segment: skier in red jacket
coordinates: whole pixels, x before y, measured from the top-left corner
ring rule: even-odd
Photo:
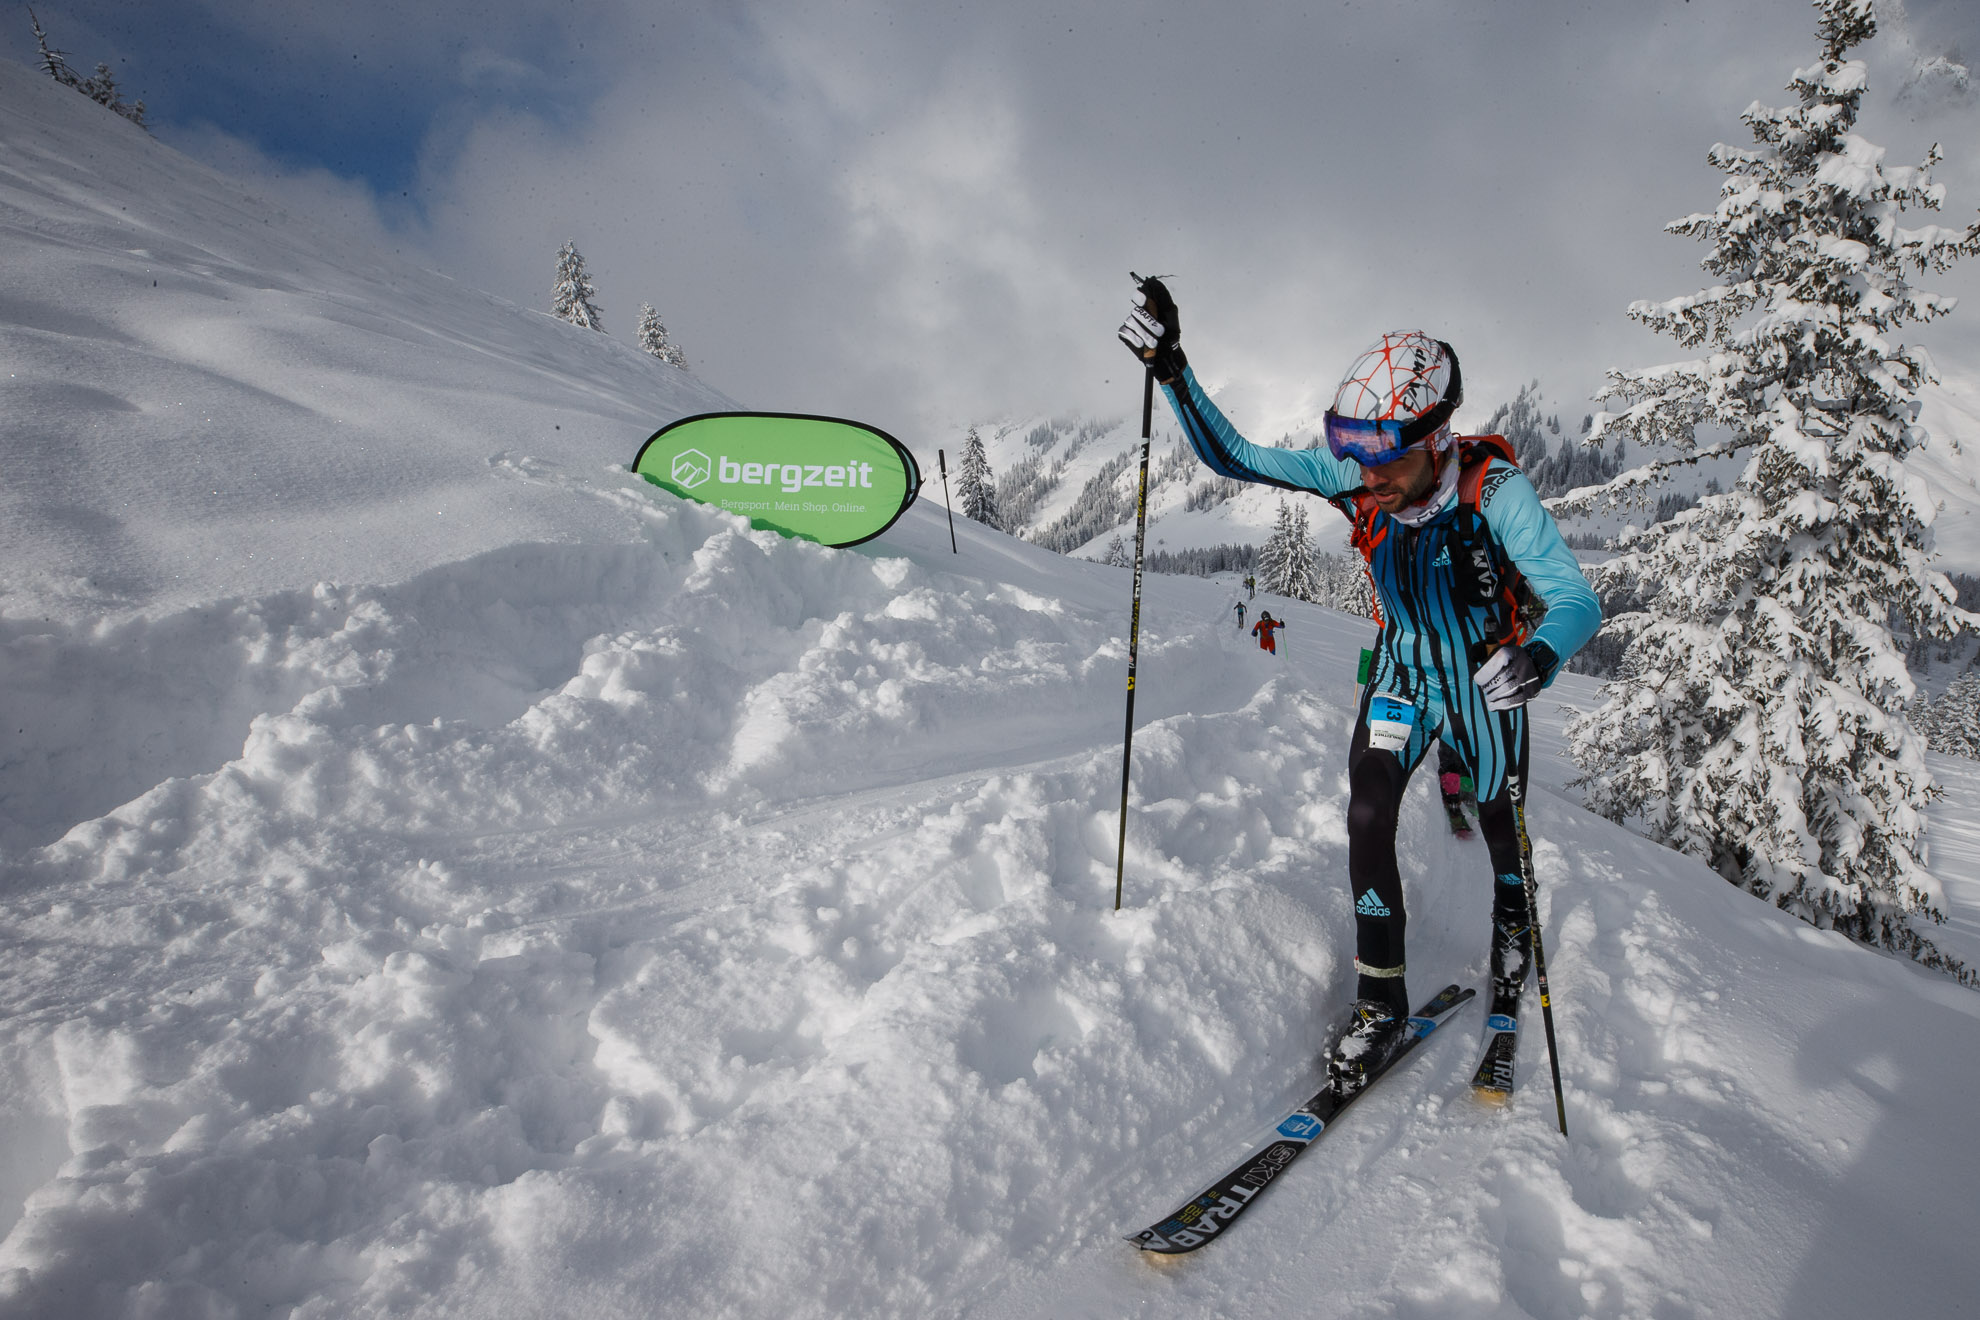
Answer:
[[[1275,619],[1267,611],[1262,614],[1251,630],[1254,635],[1258,637],[1261,649],[1267,652],[1276,654],[1276,646],[1274,636],[1276,630],[1285,626],[1283,622]]]

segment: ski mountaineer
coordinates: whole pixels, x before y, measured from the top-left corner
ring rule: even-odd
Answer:
[[[1473,833],[1464,813],[1464,801],[1470,797],[1475,805],[1475,787],[1458,754],[1451,746],[1448,738],[1440,738],[1438,744],[1438,779],[1440,792],[1453,835],[1461,839],[1469,839]]]
[[[1267,611],[1262,614],[1251,630],[1253,635],[1258,637],[1261,650],[1276,654],[1275,631],[1285,626],[1283,622],[1275,619]]]
[[[1518,997],[1531,965],[1530,852],[1524,817],[1530,731],[1525,706],[1600,626],[1600,603],[1502,437],[1458,438],[1449,423],[1462,398],[1461,370],[1452,347],[1419,331],[1387,333],[1349,367],[1324,418],[1326,450],[1264,448],[1246,441],[1205,394],[1180,347],[1176,303],[1160,279],[1144,280],[1118,337],[1154,372],[1199,459],[1218,475],[1321,495],[1347,516],[1378,596],[1374,657],[1348,754],[1349,881],[1356,908],[1356,993],[1345,1032],[1329,1052],[1328,1071],[1338,1094],[1357,1092],[1400,1047],[1410,1009],[1405,983],[1405,909],[1394,844],[1400,806],[1410,775],[1441,732],[1470,769],[1495,880],[1490,965],[1493,1014],[1516,1021]]]
[[[1244,624],[1246,609],[1246,605],[1244,601],[1238,601],[1235,606],[1235,610],[1237,617],[1237,624],[1240,630],[1244,628]]]

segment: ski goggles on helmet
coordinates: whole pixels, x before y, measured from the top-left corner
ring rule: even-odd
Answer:
[[[1341,417],[1329,410],[1324,416],[1324,429],[1329,450],[1336,458],[1350,460],[1365,466],[1381,466],[1401,458],[1436,430],[1414,436],[1406,433],[1416,430],[1412,424],[1394,420],[1361,419]]]

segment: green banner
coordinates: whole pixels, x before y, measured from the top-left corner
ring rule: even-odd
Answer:
[[[643,444],[631,469],[664,490],[746,516],[757,526],[835,546],[851,546],[875,537],[892,525],[916,498],[921,478],[913,455],[894,438],[873,427],[842,419],[778,413],[715,413],[684,418],[660,429]]]

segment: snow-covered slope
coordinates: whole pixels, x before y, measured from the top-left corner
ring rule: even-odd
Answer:
[[[392,581],[437,562],[525,539],[565,540],[597,533],[591,502],[517,498],[517,455],[584,475],[631,460],[626,436],[688,412],[734,406],[701,382],[623,344],[472,290],[387,253],[362,249],[250,194],[36,72],[0,60],[0,399],[7,430],[0,479],[0,607],[12,618],[160,611],[229,594],[339,581]]]
[[[621,348],[513,312],[513,338],[423,355],[467,302],[418,309],[403,274],[365,284],[366,260],[269,217],[266,254],[288,245],[334,299],[269,294],[259,313],[294,382],[349,325],[395,323],[407,350],[339,368],[376,415],[428,418],[356,469],[326,466],[310,419],[258,448],[259,480],[369,523],[339,542],[340,518],[269,524],[251,561],[240,526],[175,486],[145,500],[144,544],[188,547],[188,575],[94,596],[86,584],[138,559],[99,527],[133,496],[108,480],[73,490],[70,516],[9,530],[0,790],[19,808],[0,879],[0,1317],[1125,1316],[1625,1317],[1955,1315],[1980,1292],[1969,1214],[1980,1153],[1966,1137],[1980,1065],[1980,995],[1795,922],[1575,806],[1557,750],[1562,704],[1593,696],[1571,675],[1542,702],[1533,814],[1572,1137],[1556,1134],[1539,1033],[1528,1033],[1514,1105],[1478,1110],[1462,1086],[1480,1023],[1475,1008],[1368,1099],[1223,1242],[1163,1269],[1120,1242],[1226,1163],[1313,1085],[1315,1051],[1352,983],[1341,770],[1363,622],[1288,601],[1282,656],[1263,656],[1227,627],[1228,582],[1156,577],[1147,583],[1125,911],[1112,911],[1127,576],[959,523],[959,554],[932,499],[854,552],[786,541],[607,471],[672,399],[642,395]],[[58,103],[0,83],[10,210],[36,191],[103,212],[60,156],[156,152],[149,250],[211,250],[200,201],[219,186],[69,93]],[[1423,783],[1404,809],[1415,988],[1482,973],[1491,875],[1480,844],[1453,841]],[[146,289],[112,281],[86,300],[76,341],[72,387],[127,400],[221,374],[144,316]],[[1955,905],[1948,945],[1980,957],[1975,770],[1937,760],[1951,789],[1933,838]],[[499,463],[439,423],[457,365],[462,407],[580,423],[498,436]],[[441,532],[420,503],[467,454],[492,490],[471,533]],[[110,218],[65,237],[74,275],[122,261],[124,234]],[[51,411],[0,416],[0,453],[34,452]],[[148,442],[191,462],[208,427],[160,417]],[[556,369],[520,377],[505,364],[535,343]],[[337,553],[339,582],[315,582],[312,555]]]
[[[1980,574],[1980,373],[1941,366],[1941,382],[1923,391],[1921,421],[1932,436],[1931,445],[1908,460],[1909,467],[1929,482],[1941,508],[1933,526],[1934,542],[1944,571]],[[1972,308],[1971,313],[1980,316],[1980,308]]]

